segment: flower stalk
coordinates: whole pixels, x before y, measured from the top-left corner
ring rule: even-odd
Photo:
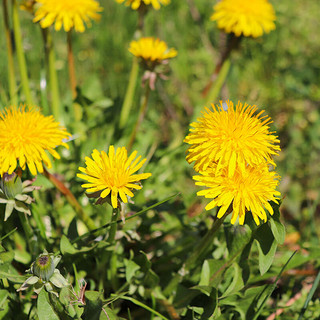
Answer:
[[[129,81],[124,100],[121,110],[119,126],[122,130],[126,125],[132,106],[137,80],[138,75],[139,67],[138,59],[135,57],[133,58],[132,67],[130,73]]]
[[[12,0],[13,22],[13,28],[14,32],[16,49],[18,61],[20,72],[22,88],[24,93],[27,104],[32,105],[33,105],[30,89],[28,76],[25,57],[22,44],[22,39],[20,25],[17,2],[16,0]]]
[[[4,20],[5,32],[7,48],[8,64],[8,77],[9,95],[11,104],[16,105],[18,104],[17,98],[16,85],[15,72],[13,56],[13,47],[12,43],[11,32],[9,24],[9,20],[8,7],[7,0],[3,0],[3,12]]]
[[[207,100],[211,102],[215,100],[208,100],[212,97],[217,96],[223,84],[224,83],[230,67],[230,63],[229,59],[231,52],[239,46],[242,37],[236,37],[233,33],[228,37],[226,46],[224,50],[222,50],[220,58],[210,79],[208,83],[203,90],[202,94],[204,98],[208,96]],[[211,88],[214,83],[214,86],[211,90]]]
[[[224,61],[222,66],[215,79],[213,82],[213,84],[208,92],[205,105],[210,105],[213,101],[217,101],[217,99],[225,82],[231,66],[231,62],[229,58]]]
[[[111,223],[109,233],[107,241],[108,242],[112,245],[115,241],[115,237],[117,229],[117,221],[119,216],[120,210],[119,208],[113,208],[113,210],[110,225]]]
[[[231,213],[232,207],[230,206],[228,210],[222,218],[216,218],[211,227],[206,234],[195,247],[194,249],[188,258],[163,291],[164,296],[169,296],[173,292],[177,286],[183,279],[183,278],[189,274],[196,262],[197,262],[199,266],[199,261],[202,261],[205,256],[208,252],[212,246],[213,241],[217,231],[219,229],[227,215]]]
[[[55,118],[55,119],[60,120],[61,115],[60,114],[60,108],[61,108],[59,88],[57,74],[55,66],[55,56],[53,40],[50,30],[47,28],[45,29],[41,29],[43,35],[45,48],[46,64],[48,72],[49,80],[49,85],[51,97],[51,111]]]
[[[138,59],[134,56],[130,73],[129,82],[126,91],[124,101],[121,110],[119,126],[121,130],[124,128],[127,122],[132,106],[134,98],[134,94],[137,82],[139,68],[139,64]],[[138,21],[137,28],[133,37],[137,40],[141,38],[143,33],[144,25],[144,18],[146,13],[146,9],[138,9]]]
[[[26,217],[26,214],[22,212],[18,212],[19,218],[25,234],[29,250],[29,252],[34,252],[31,240],[34,234],[34,233]]]
[[[127,149],[129,153],[131,150],[136,137],[136,135],[143,120],[145,116],[147,108],[150,92],[150,87],[147,83],[145,86],[145,90],[144,94],[142,98],[142,102],[140,108],[138,116],[138,118],[130,136],[130,138]]]
[[[76,85],[77,87],[76,79],[75,68],[73,51],[72,42],[72,31],[71,29],[68,33],[67,31],[67,39],[68,57],[68,61],[69,75],[70,85],[72,92],[72,98],[75,99],[76,95]]]
[[[110,260],[110,279],[113,290],[115,291],[119,288],[119,284],[117,276],[117,254],[114,249],[113,251],[109,252],[110,256],[108,260]],[[115,243],[115,237],[117,229],[117,225],[119,225],[115,222],[117,221],[120,213],[120,209],[119,208],[115,208],[112,213],[111,224],[107,241],[108,243],[109,241],[110,245],[114,245]]]
[[[64,183],[57,178],[52,174],[47,171],[44,167],[43,175],[65,196],[70,205],[73,207],[79,219],[86,225],[89,230],[93,230],[96,229],[95,223],[93,221],[86,213],[82,208],[81,206],[70,190],[70,189],[66,187]]]
[[[76,121],[80,121],[82,117],[82,113],[79,104],[78,104],[73,100],[75,100],[77,96],[77,92],[76,87],[77,89],[77,84],[75,68],[74,58],[72,42],[72,28],[71,30],[67,32],[67,39],[68,57],[68,61],[69,77],[73,103],[74,114]]]

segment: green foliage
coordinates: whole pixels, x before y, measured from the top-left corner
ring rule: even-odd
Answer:
[[[276,162],[282,181],[279,187],[283,197],[281,206],[273,203],[274,214],[258,227],[248,211],[244,226],[231,225],[229,215],[213,234],[212,229],[217,223],[215,211],[205,212],[206,199],[196,197],[197,188],[191,178],[194,172],[185,159],[186,146],[182,142],[188,130],[188,124],[197,118],[206,101],[201,93],[210,78],[224,46],[224,38],[210,19],[213,3],[206,1],[175,1],[157,11],[152,10],[146,15],[144,34],[159,37],[178,50],[178,56],[171,61],[167,81],[158,78],[155,91],[151,92],[146,116],[138,131],[133,148],[147,160],[143,169],[153,174],[125,207],[122,217],[112,222],[113,210],[108,204],[95,205],[93,200],[87,198],[76,175],[93,149],[106,150],[110,144],[126,146],[136,121],[143,92],[140,69],[128,122],[122,128],[119,123],[133,58],[127,49],[136,31],[138,13],[112,0],[101,0],[104,10],[100,23],[96,23],[83,34],[74,34],[73,41],[78,84],[76,100],[72,101],[69,85],[65,32],[52,32],[61,99],[61,121],[73,135],[68,150],[57,149],[62,158],[53,162],[50,172],[67,186],[80,204],[81,209],[95,224],[97,230],[89,230],[68,199],[43,175],[38,175],[34,184],[42,189],[32,191],[33,204],[28,197],[28,206],[19,200],[3,198],[0,208],[0,219],[5,220],[0,227],[0,319],[60,319],[109,320],[134,319],[230,320],[265,319],[279,311],[279,320],[316,319],[320,317],[319,272],[320,261],[319,242],[319,187],[320,115],[319,106],[320,88],[320,39],[317,35],[320,24],[316,14],[320,9],[319,1],[272,1],[277,14],[277,29],[259,39],[242,38],[240,49],[233,52],[215,91],[216,101],[230,99],[257,105],[273,118],[271,129],[278,133],[282,151]],[[32,97],[47,116],[51,113],[51,103],[41,29],[32,20],[30,13],[20,10],[24,52],[26,56]],[[44,249],[62,256],[58,273],[69,281],[65,288],[54,287],[58,297],[43,289],[37,296],[31,287],[22,293],[16,291],[28,278],[25,272]],[[6,49],[0,51],[0,109],[10,105]],[[17,100],[26,102],[17,69]],[[75,102],[82,119],[76,122],[73,108]],[[0,48],[6,48],[5,37],[0,37]],[[27,171],[23,171],[23,180],[32,178]],[[18,214],[17,210],[32,214],[26,218],[24,213]],[[115,239],[109,236],[116,229]],[[0,21],[4,18],[1,10]]]
[[[42,290],[38,296],[37,303],[38,314],[39,320],[58,320],[59,318],[55,312],[54,311],[49,300],[49,294],[44,290]]]

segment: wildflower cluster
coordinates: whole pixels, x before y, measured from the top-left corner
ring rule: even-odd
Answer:
[[[233,210],[231,222],[234,223],[239,216],[239,223],[243,225],[245,218],[245,213],[250,210],[257,225],[261,223],[259,219],[266,221],[267,217],[265,208],[273,215],[273,210],[268,201],[276,202],[280,194],[276,189],[279,178],[275,172],[269,170],[269,166],[275,166],[272,156],[277,155],[280,150],[278,138],[269,130],[269,124],[273,121],[267,116],[263,116],[263,110],[256,115],[257,107],[238,102],[236,108],[230,100],[218,106],[212,105],[212,109],[206,108],[202,117],[198,118],[197,122],[191,123],[191,129],[184,141],[190,145],[186,159],[190,163],[194,162],[194,170],[200,174],[193,177],[197,185],[209,188],[197,193],[198,195],[213,199],[205,208],[209,210],[216,206],[220,207],[218,218],[222,217],[230,206]]]

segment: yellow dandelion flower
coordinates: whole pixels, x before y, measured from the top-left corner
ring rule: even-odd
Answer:
[[[142,59],[146,62],[150,62],[153,65],[160,63],[164,60],[175,57],[177,55],[177,51],[172,48],[168,48],[167,44],[159,39],[151,37],[145,37],[136,41],[132,41],[130,44],[129,51],[135,56]]]
[[[37,8],[35,15],[34,22],[40,22],[41,28],[47,28],[54,24],[55,24],[55,29],[56,31],[60,30],[63,25],[65,32],[69,31],[73,28],[78,32],[85,32],[85,24],[89,27],[91,27],[91,19],[96,20],[96,21],[100,19],[100,13],[103,9],[96,0],[36,0],[39,6]]]
[[[197,172],[205,170],[212,162],[216,162],[218,171],[224,166],[228,166],[228,176],[231,177],[234,173],[237,165],[243,170],[248,163],[251,167],[262,162],[266,162],[275,166],[272,156],[277,155],[280,148],[278,144],[279,140],[269,129],[269,125],[273,121],[267,116],[262,116],[264,110],[255,115],[257,108],[256,106],[250,106],[239,102],[235,108],[231,100],[224,103],[221,102],[221,106],[216,106],[212,104],[212,110],[206,107],[202,117],[198,118],[196,122],[190,123],[192,128],[184,141],[191,145],[188,149],[188,153],[186,158],[189,163],[195,162],[194,168]]]
[[[228,33],[232,32],[238,37],[242,34],[247,37],[251,36],[255,38],[263,35],[263,33],[268,33],[275,29],[275,22],[276,18],[274,10],[271,4],[266,0],[222,0],[214,6],[214,12],[210,19],[218,22],[218,29],[221,29]]]
[[[240,170],[237,167],[234,175],[230,178],[228,174],[228,168],[224,167],[219,175],[216,174],[216,164],[212,164],[206,171],[199,173],[202,174],[192,178],[197,181],[196,185],[208,187],[207,189],[197,192],[197,196],[202,196],[213,199],[206,207],[206,211],[218,206],[220,207],[217,216],[219,218],[223,217],[231,204],[233,211],[231,222],[233,225],[239,216],[239,225],[244,223],[246,212],[250,211],[257,225],[259,225],[261,220],[266,221],[267,217],[265,209],[273,216],[273,209],[268,201],[273,201],[277,203],[280,192],[276,191],[276,188],[279,183],[279,176],[273,171],[269,171],[267,163],[262,163],[254,167],[246,166],[245,170]]]
[[[125,2],[126,7],[127,6],[131,6],[132,9],[135,10],[139,9],[141,5],[147,5],[145,6],[152,5],[155,10],[159,10],[161,6],[159,5],[168,5],[170,2],[170,0],[115,0],[119,3],[121,3]]]
[[[62,145],[68,149],[68,145],[63,141],[71,135],[54,120],[53,116],[43,116],[38,109],[34,107],[25,108],[25,106],[20,108],[12,107],[6,109],[0,113],[0,172],[1,176],[7,171],[9,175],[15,170],[18,165],[18,161],[21,168],[25,170],[27,164],[31,173],[36,176],[37,172],[43,173],[43,166],[42,162],[49,168],[51,168],[51,162],[46,152],[47,150],[55,159],[60,159],[60,155],[55,150],[57,146]]]
[[[146,179],[151,176],[151,173],[134,174],[140,169],[147,159],[140,161],[141,157],[136,158],[138,151],[134,151],[128,158],[126,147],[119,148],[115,151],[114,146],[110,145],[108,154],[103,151],[93,150],[92,155],[92,159],[86,156],[86,168],[79,167],[79,170],[85,174],[77,174],[78,177],[89,182],[81,186],[86,189],[90,193],[99,192],[99,198],[105,198],[111,193],[111,203],[113,208],[118,208],[118,194],[122,202],[127,203],[128,201],[127,196],[131,197],[135,196],[130,189],[140,190],[142,186],[136,183],[141,180]]]

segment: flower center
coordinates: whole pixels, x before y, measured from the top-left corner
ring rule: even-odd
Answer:
[[[47,264],[49,260],[49,256],[43,256],[38,259],[38,263],[41,267],[45,267]]]

